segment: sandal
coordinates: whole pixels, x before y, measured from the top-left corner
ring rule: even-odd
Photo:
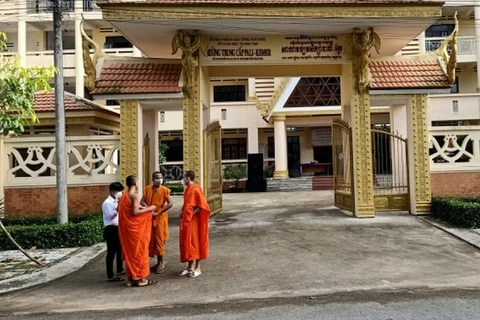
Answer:
[[[188,278],[193,278],[197,277],[202,274],[202,272],[197,270],[193,270],[195,271],[190,271],[188,275]]]
[[[193,272],[193,270],[185,269],[177,273],[178,276],[185,276],[189,274],[191,272]]]
[[[157,282],[159,281],[148,279],[147,278],[147,283],[145,284],[141,284],[140,280],[136,280],[136,284],[135,282],[134,286],[139,287],[144,287],[149,286],[155,284],[159,283]]]
[[[138,284],[139,280],[132,280],[132,282],[127,282],[126,287],[129,287],[138,286]]]
[[[120,282],[124,281],[124,279],[118,276],[115,276],[106,280],[109,282]]]
[[[165,266],[163,265],[159,265],[156,269],[156,274],[163,274],[165,271]]]

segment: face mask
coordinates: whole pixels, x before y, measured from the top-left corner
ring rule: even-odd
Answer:
[[[123,192],[118,192],[115,194],[115,198],[118,199],[121,197],[122,193]]]
[[[153,179],[154,185],[158,186],[162,184],[163,183],[163,179],[155,179],[154,181]]]
[[[186,183],[185,179],[182,179],[181,182],[181,184],[185,186],[186,184]]]

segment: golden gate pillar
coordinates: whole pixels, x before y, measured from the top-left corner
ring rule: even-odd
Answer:
[[[139,179],[139,186],[143,185],[143,165],[139,165],[143,163],[143,157],[142,116],[142,110],[137,101],[129,100],[120,100],[120,165],[121,181],[124,185],[127,176],[134,175]]]
[[[378,50],[380,46],[380,40],[377,34],[370,27],[362,32],[356,27],[353,33],[348,37],[347,41],[351,52],[352,62],[353,87],[350,113],[351,119],[353,154],[353,170],[354,200],[355,204],[354,211],[355,215],[360,218],[375,217],[375,212],[373,183],[371,130],[370,113],[370,97],[368,87],[368,65],[370,61],[370,51],[373,46]]]
[[[417,94],[411,96],[408,101],[407,106],[408,113],[407,118],[408,142],[409,169],[410,191],[410,212],[417,215],[426,214],[430,212],[431,199],[430,176],[429,141],[428,134],[427,111],[427,94]]]
[[[182,73],[181,80],[183,84],[183,155],[184,171],[189,170],[193,170],[198,178],[198,182],[202,184],[202,147],[203,143],[202,139],[203,135],[202,115],[200,81],[199,52],[206,54],[206,50],[207,42],[206,38],[196,31],[189,32],[180,30],[175,35],[172,42],[172,54],[175,54],[180,48],[182,51]]]

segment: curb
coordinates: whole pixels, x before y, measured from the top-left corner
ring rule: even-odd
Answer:
[[[417,218],[455,237],[479,249],[480,249],[480,229],[475,229],[459,228],[453,227],[447,223],[436,219],[432,217],[428,216],[423,216],[421,217],[417,216]]]
[[[81,248],[70,255],[58,263],[37,272],[21,275],[0,281],[0,294],[8,293],[19,290],[28,288],[36,285],[43,284],[48,282],[65,276],[78,270],[97,257],[101,254],[106,251],[105,243],[101,243],[88,247]]]

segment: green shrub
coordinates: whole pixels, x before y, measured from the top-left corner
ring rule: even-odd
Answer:
[[[182,184],[174,183],[176,184],[166,184],[165,186],[170,189],[172,193],[182,193],[184,192],[184,188]]]
[[[60,248],[90,246],[103,241],[103,225],[101,215],[97,214],[77,216],[70,216],[68,224],[56,224],[56,217],[33,217],[17,219],[7,219],[3,221],[6,226],[8,222],[7,229],[15,240],[24,248],[36,247],[40,249]],[[16,249],[4,233],[0,233],[0,250],[5,250]]]
[[[243,179],[247,177],[247,166],[244,164],[226,164],[223,170],[223,177],[227,180],[233,180],[235,183],[235,187],[239,187],[239,183],[240,179]]]
[[[433,198],[431,210],[433,216],[447,222],[459,227],[476,228],[480,228],[480,200],[479,196],[474,198]]]

